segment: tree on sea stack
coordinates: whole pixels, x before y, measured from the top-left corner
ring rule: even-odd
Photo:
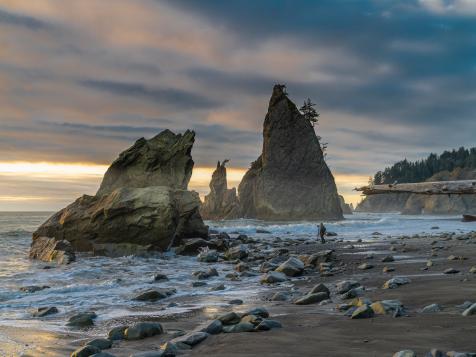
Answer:
[[[300,109],[301,113],[303,114],[304,118],[310,122],[312,126],[315,126],[318,122],[318,118],[320,115],[314,107],[317,105],[311,101],[309,97],[306,101],[305,99],[303,106]]]

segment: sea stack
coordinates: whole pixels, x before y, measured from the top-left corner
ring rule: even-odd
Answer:
[[[263,128],[263,146],[262,153],[247,172],[239,186],[239,197],[244,217],[268,220],[338,220],[343,218],[342,211],[333,175],[325,162],[319,141],[312,125],[299,111],[295,105],[288,97],[282,85],[275,85],[270,101]]]
[[[84,195],[68,206],[56,213],[34,232],[30,257],[46,260],[53,260],[50,255],[41,253],[42,247],[58,247],[58,245],[46,244],[45,239],[53,241],[67,241],[75,251],[91,251],[97,254],[115,256],[144,253],[150,251],[164,251],[174,243],[178,244],[181,238],[194,237],[208,237],[208,228],[204,224],[199,212],[200,202],[198,193],[187,190],[194,163],[191,156],[195,135],[194,131],[187,131],[183,134],[174,134],[168,129],[148,141],[142,137],[132,147],[121,153],[106,172],[99,190],[95,196]]]
[[[230,219],[235,219],[240,218],[241,214],[240,206],[235,188],[228,189],[227,178],[226,163],[230,160],[224,160],[221,164],[219,160],[216,168],[213,173],[211,181],[209,185],[210,189],[210,193],[204,198],[204,202],[201,208],[200,212],[203,219],[215,220]]]

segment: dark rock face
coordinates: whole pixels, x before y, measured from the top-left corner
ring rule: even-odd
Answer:
[[[226,164],[229,160],[225,160],[221,163],[218,161],[216,170],[214,172],[211,181],[209,185],[210,189],[210,193],[205,198],[202,206],[200,212],[203,218],[212,220],[227,219],[235,219],[240,217],[240,206],[235,188],[228,189],[227,182]]]
[[[353,209],[352,204],[347,204],[345,201],[344,197],[341,195],[339,195],[339,199],[341,208],[344,214],[351,214],[353,213]]]
[[[305,119],[284,92],[282,86],[276,85],[273,90],[263,128],[263,148],[261,156],[251,165],[239,186],[239,197],[244,217],[268,220],[292,220],[307,219],[311,220],[326,219],[336,220],[343,218],[339,200],[334,179],[324,160],[318,139],[310,122]]]
[[[195,138],[195,132],[187,130],[184,134],[175,134],[169,130],[165,130],[150,140],[142,138],[136,141],[134,145],[120,154],[118,158],[114,161],[105,174],[97,195],[109,193],[118,188],[141,188],[153,186],[165,186],[178,189],[186,190],[191,176],[194,163],[191,156],[191,152]]]
[[[194,133],[188,131],[183,135],[176,135],[167,130],[148,141],[142,138],[129,149],[122,153],[106,173],[97,196],[84,195],[68,206],[55,214],[50,218],[33,233],[33,240],[30,257],[50,261],[50,256],[44,253],[45,239],[69,242],[75,251],[92,251],[98,254],[116,256],[150,252],[154,250],[165,250],[173,243],[179,243],[181,238],[192,237],[208,237],[208,227],[204,225],[199,212],[200,200],[197,193],[186,190],[191,174],[193,163],[190,154]]]
[[[37,259],[49,262],[56,262],[60,264],[68,264],[75,261],[75,256],[74,251],[69,241],[63,240],[58,240],[51,238],[40,236],[36,240],[36,244],[32,248],[29,253],[29,257],[33,259]]]
[[[384,194],[380,195],[369,196],[363,199],[356,207],[355,212],[369,212],[376,213],[383,212],[381,213],[390,212],[400,212],[403,210],[404,206],[410,195],[406,193],[392,193],[388,194]]]

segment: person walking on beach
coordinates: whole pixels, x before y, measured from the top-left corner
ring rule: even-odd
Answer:
[[[319,228],[319,234],[321,241],[322,244],[326,243],[324,236],[325,236],[326,232],[326,228],[322,222],[321,221]]]

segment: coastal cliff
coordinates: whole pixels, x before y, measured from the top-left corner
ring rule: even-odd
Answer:
[[[243,216],[247,218],[254,218],[266,220],[299,220],[303,219],[316,220],[325,219],[334,220],[343,219],[342,211],[333,175],[325,162],[319,141],[310,122],[302,115],[284,91],[283,86],[275,85],[273,90],[263,128],[263,142],[262,153],[243,177],[238,189]]]
[[[130,148],[120,154],[105,174],[98,193],[94,196],[85,195],[52,216],[34,232],[30,256],[44,260],[52,260],[58,254],[53,252],[49,255],[42,251],[43,247],[58,245],[45,244],[45,237],[53,241],[62,241],[71,246],[74,251],[91,251],[95,253],[114,256],[154,250],[165,251],[171,244],[179,242],[181,238],[192,237],[207,237],[208,229],[204,224],[199,212],[200,201],[198,193],[187,190],[193,167],[191,152],[195,136],[194,131],[187,131],[182,135],[166,130],[149,140],[141,138]]]

